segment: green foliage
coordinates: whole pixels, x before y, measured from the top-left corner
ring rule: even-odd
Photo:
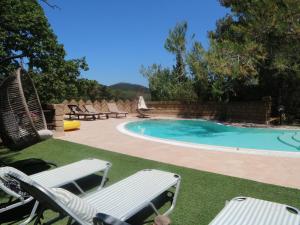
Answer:
[[[20,62],[23,62],[24,67],[34,79],[40,98],[43,103],[57,103],[61,102],[65,99],[89,99],[93,100],[103,98],[109,98],[110,94],[107,89],[95,81],[80,78],[81,72],[88,70],[88,65],[85,58],[69,60],[64,59],[66,54],[63,45],[58,43],[57,38],[50,26],[43,10],[37,0],[0,0],[0,80],[7,76],[19,66]]]
[[[207,62],[205,58],[205,51],[200,43],[196,41],[193,46],[187,57],[187,63],[189,68],[190,74],[194,81],[193,86],[198,98],[202,100],[206,100],[209,99],[210,95],[211,82],[212,78],[209,75],[208,71]]]
[[[160,65],[154,64],[148,68],[142,67],[140,71],[146,78],[148,78],[151,97],[152,100],[195,100],[196,96],[193,90],[193,81],[188,79],[182,82],[178,82],[177,77],[173,74],[171,70],[167,68],[164,68]]]
[[[176,64],[173,69],[173,72],[179,82],[182,81],[186,80],[186,75],[184,58],[186,51],[186,36],[188,25],[187,27],[187,22],[181,22],[183,23],[178,23],[174,28],[174,29],[169,31],[169,35],[166,40],[165,45],[165,49],[171,53],[176,55]]]
[[[81,78],[82,79],[78,79],[77,85],[78,93],[78,97],[84,100],[89,100],[93,101],[103,99],[110,99],[112,98],[111,94],[108,90],[107,86],[102,85],[98,83],[98,82],[94,80],[90,80]]]
[[[44,14],[43,10],[36,0],[1,0],[0,4],[0,57],[1,62],[0,73],[2,76],[7,74],[7,70],[10,70],[19,65],[16,59],[22,57],[27,64],[30,70],[35,68],[47,72],[51,71],[51,69],[63,61],[65,54],[63,46],[57,43],[57,38],[50,27],[50,26]]]
[[[177,24],[174,29],[170,30],[169,35],[166,40],[165,45],[165,49],[171,53],[175,54],[176,60],[176,65],[174,65],[172,69],[164,68],[160,65],[154,64],[146,69],[143,65],[140,71],[141,74],[147,78],[149,82],[149,87],[152,100],[195,100],[197,96],[194,90],[194,81],[188,75],[186,69],[187,59],[187,52],[186,47],[187,43],[186,39],[187,27],[187,22],[183,22]],[[189,61],[193,61],[193,57],[191,57]]]
[[[80,70],[87,70],[88,68],[84,57],[81,59],[71,60],[65,61],[65,60],[61,62],[61,66],[56,68],[52,68],[50,72],[44,72],[40,73],[36,71],[30,71],[31,76],[35,82],[38,93],[40,98],[43,103],[59,103],[66,99],[79,98],[80,94],[78,88],[80,84],[78,78],[80,75]]]
[[[207,55],[207,60],[209,64],[211,72],[217,74],[221,74],[224,76],[240,79],[247,77],[253,77],[257,76],[259,71],[257,66],[260,61],[265,58],[265,56],[262,51],[262,47],[261,44],[253,43],[255,42],[239,43],[234,41],[222,40],[220,43],[212,39],[210,43],[210,47],[209,51]]]
[[[300,47],[300,5],[298,0],[252,0],[248,1],[234,0],[220,0],[222,5],[231,9],[231,14],[230,14],[218,21],[216,31],[210,33],[211,45],[207,55],[207,60],[211,71],[222,79],[233,80],[244,86],[253,85],[250,81],[255,81],[258,90],[261,98],[264,94],[272,96],[276,104],[284,104],[289,112],[289,113],[294,114],[300,106],[300,98],[294,98],[294,96],[299,96],[300,72],[300,59],[299,55]],[[234,94],[239,95],[238,90],[234,86]]]
[[[231,12],[224,17],[217,21],[217,29],[209,33],[210,43],[210,48],[206,52],[196,40],[189,51],[186,46],[187,22],[177,24],[170,32],[165,43],[165,49],[176,56],[176,64],[172,70],[155,65],[142,72],[149,80],[151,95],[155,100],[179,100],[183,98],[196,96],[200,100],[230,101],[237,100],[258,100],[265,96],[272,96],[275,110],[279,104],[284,105],[290,118],[297,116],[300,117],[300,31],[300,5],[298,0],[220,0],[223,6],[230,8]],[[187,95],[186,87],[190,91],[191,95]],[[181,90],[183,94],[178,94]]]
[[[171,87],[171,78],[172,80],[171,72],[170,70],[166,68],[162,68],[162,67],[163,66],[154,64],[146,69],[143,65],[140,71],[148,80],[151,97],[152,100],[168,100],[172,98],[170,91]]]

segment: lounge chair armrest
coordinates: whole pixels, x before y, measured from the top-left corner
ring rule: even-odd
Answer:
[[[93,221],[94,225],[131,225],[127,223],[119,220],[113,217],[103,213],[99,213],[95,216],[97,217],[94,217]]]

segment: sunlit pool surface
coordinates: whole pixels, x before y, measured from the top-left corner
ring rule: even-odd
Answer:
[[[300,130],[281,130],[269,128],[248,128],[229,126],[210,121],[202,120],[181,120],[159,119],[149,119],[151,120],[146,120],[127,123],[125,126],[126,129],[134,133],[146,136],[168,140],[172,140],[189,143],[210,145],[240,148],[263,150],[288,151],[289,152],[300,152]]]

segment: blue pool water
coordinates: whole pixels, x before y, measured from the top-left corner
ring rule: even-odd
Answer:
[[[188,120],[150,119],[152,120],[147,120],[132,122],[125,125],[126,129],[132,132],[143,135],[158,138],[192,143],[201,144],[221,146],[243,148],[260,149],[281,151],[300,152],[300,130],[282,130],[262,128],[245,128],[225,125],[209,121],[201,120]]]

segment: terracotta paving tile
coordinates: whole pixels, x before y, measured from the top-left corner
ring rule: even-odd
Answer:
[[[267,183],[296,188],[300,189],[300,158],[293,158],[281,156],[259,155],[209,150],[178,146],[146,140],[126,135],[118,131],[116,127],[121,123],[132,120],[137,120],[133,116],[126,119],[119,119],[111,118],[107,120],[87,121],[82,121],[80,130],[65,133],[60,139],[104,149],[129,155],[157,161],[195,169],[243,178],[257,181]]]

